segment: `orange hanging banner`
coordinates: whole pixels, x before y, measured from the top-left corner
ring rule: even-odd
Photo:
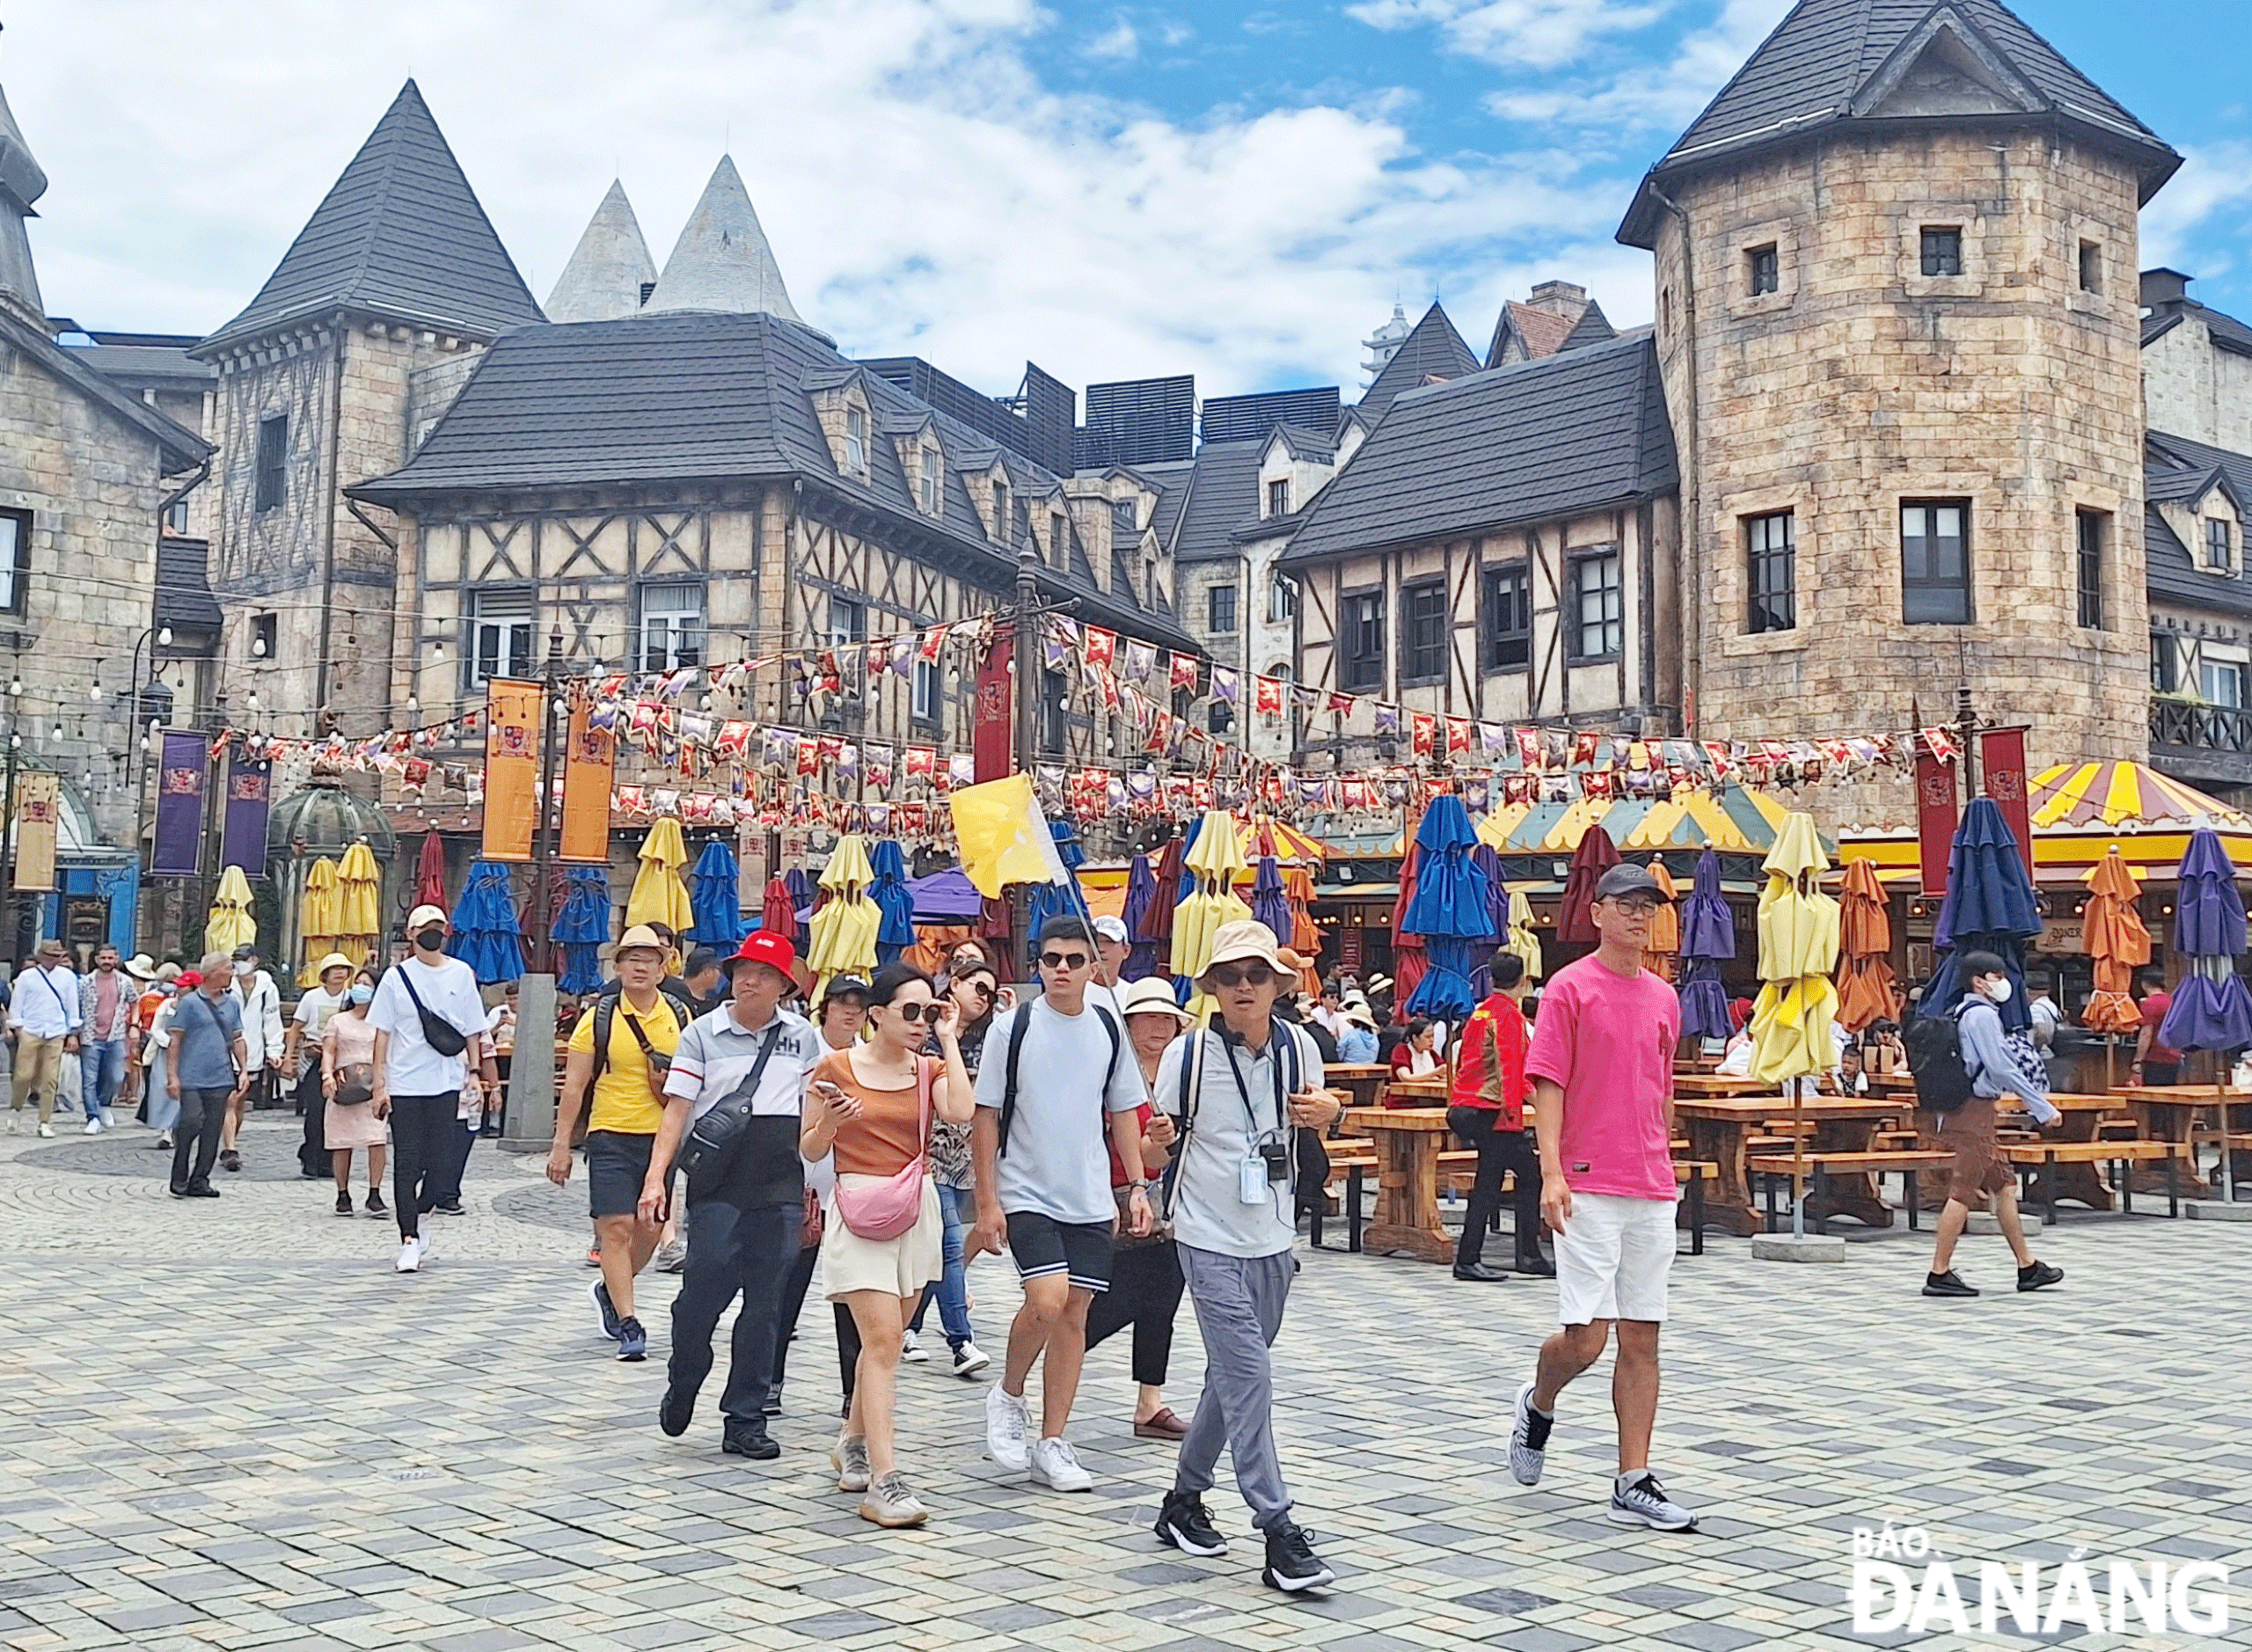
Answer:
[[[534,823],[536,820],[541,686],[533,683],[494,678],[488,685],[487,741],[482,854],[485,859],[505,862],[524,862],[531,859]]]
[[[561,862],[601,865],[608,863],[611,800],[614,777],[614,743],[609,729],[591,727],[591,706],[581,702],[572,706],[566,749],[561,834],[558,857]]]
[[[18,891],[54,891],[56,888],[56,867],[59,819],[59,777],[52,771],[32,771],[22,774],[16,784],[16,853],[12,887]]]

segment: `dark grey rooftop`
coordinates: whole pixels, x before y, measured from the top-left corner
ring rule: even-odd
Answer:
[[[1650,180],[1839,126],[2038,118],[2130,154],[2141,172],[2145,201],[2181,163],[2179,156],[1999,0],[1800,0],[1651,172]],[[1970,94],[1958,99],[1965,113],[1929,112],[1914,98],[1897,106],[1886,100],[1927,49],[1937,49]],[[1627,245],[1650,247],[1663,209],[1646,180],[1618,234]],[[1943,32],[1953,38],[1934,48],[1934,35]]]
[[[1231,537],[1232,530],[1257,510],[1256,479],[1264,441],[1204,442],[1190,472],[1172,548],[1176,563],[1185,564],[1231,559],[1238,554]]]
[[[837,354],[822,333],[769,313],[683,312],[519,328],[499,337],[416,455],[400,471],[348,487],[351,496],[410,510],[435,497],[615,485],[795,478],[889,515],[970,557],[986,586],[1003,586],[1014,576],[1014,552],[991,540],[962,479],[962,469],[1003,464],[1011,479],[1017,532],[1022,533],[1027,502],[1058,491],[1059,479]],[[871,441],[869,481],[838,472],[805,384],[840,385],[857,377],[871,403],[878,431],[932,421],[947,457],[940,515],[934,520],[918,509],[894,442]],[[1076,537],[1066,570],[1042,567],[1042,585],[1077,599],[1101,622],[1169,646],[1193,647],[1169,615],[1144,612],[1129,595],[1115,600],[1096,587]]]
[[[1634,501],[1674,490],[1678,476],[1652,340],[1639,336],[1488,370],[1400,395],[1359,451],[1316,500],[1283,559],[1292,565],[1454,534],[1485,530]]]
[[[10,345],[120,421],[133,427],[158,445],[160,472],[169,475],[186,470],[208,458],[214,450],[209,443],[97,370],[84,359],[88,351],[60,347],[42,330],[29,324],[7,307],[0,305],[0,345]]]
[[[2252,457],[2153,431],[2146,442],[2146,581],[2150,600],[2175,608],[2205,609],[2239,618],[2252,618],[2252,579],[2247,579],[2241,553],[2234,574],[2224,576],[2200,569],[2191,548],[2183,545],[2156,508],[2161,503],[2195,501],[2219,480],[2241,506],[2252,499]]]
[[[250,306],[196,347],[205,353],[341,307],[480,339],[544,318],[413,81],[409,80],[299,233]]]
[[[1434,302],[1358,403],[1364,416],[1372,420],[1380,419],[1398,395],[1437,380],[1453,380],[1481,370],[1481,362],[1463,340],[1440,304]]]
[[[195,390],[206,388],[219,376],[216,364],[191,358],[182,346],[128,346],[103,343],[91,346],[66,346],[72,355],[101,376],[131,388]]]

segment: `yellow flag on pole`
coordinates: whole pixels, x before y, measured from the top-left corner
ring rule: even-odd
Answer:
[[[963,871],[983,895],[995,897],[1012,883],[1065,883],[1069,879],[1028,776],[1021,773],[961,789],[951,796],[952,815]]]

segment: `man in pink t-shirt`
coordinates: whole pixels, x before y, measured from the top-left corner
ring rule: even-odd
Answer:
[[[1672,1257],[1677,1188],[1669,1148],[1672,1058],[1679,1035],[1679,1005],[1672,986],[1641,965],[1651,917],[1665,895],[1645,866],[1621,863],[1598,881],[1590,910],[1598,950],[1556,973],[1540,999],[1525,1071],[1532,1079],[1542,1180],[1541,1216],[1554,1233],[1561,1328],[1541,1346],[1536,1378],[1517,1391],[1510,1449],[1512,1473],[1523,1485],[1539,1482],[1558,1394],[1604,1353],[1612,1323],[1619,1328],[1612,1396],[1618,1427],[1619,1466],[1608,1510],[1610,1520],[1671,1531],[1693,1529],[1695,1516],[1669,1498],[1648,1466],[1659,1386],[1658,1342]]]

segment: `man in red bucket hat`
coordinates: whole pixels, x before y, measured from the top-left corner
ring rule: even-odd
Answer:
[[[781,1286],[799,1248],[804,1183],[797,1138],[805,1078],[825,1049],[810,1024],[783,1005],[811,980],[788,937],[764,929],[752,932],[723,966],[728,1001],[695,1021],[682,1034],[664,1082],[665,1108],[640,1195],[639,1211],[645,1223],[662,1224],[671,1197],[671,1168],[696,1124],[724,1102],[748,1102],[749,1113],[728,1146],[692,1162],[686,1193],[687,1264],[672,1310],[672,1345],[659,1422],[663,1433],[676,1437],[689,1427],[699,1387],[713,1366],[712,1334],[718,1319],[739,1293],[742,1300],[733,1334],[729,1374],[721,1399],[723,1451],[759,1460],[772,1459],[780,1451],[766,1432],[764,1408],[772,1372]]]

